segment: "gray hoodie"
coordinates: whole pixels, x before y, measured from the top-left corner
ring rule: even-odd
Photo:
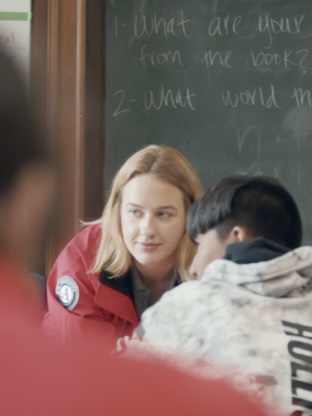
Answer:
[[[253,262],[243,261],[239,263],[226,259],[216,260],[207,267],[201,280],[187,282],[164,294],[161,300],[143,314],[141,324],[127,345],[130,350],[137,348],[155,351],[170,358],[171,362],[181,363],[181,357],[186,357],[193,363],[209,363],[220,370],[228,372],[237,384],[250,391],[263,401],[281,410],[284,414],[300,416],[312,414],[312,247],[302,247],[294,250],[271,256],[269,260]]]

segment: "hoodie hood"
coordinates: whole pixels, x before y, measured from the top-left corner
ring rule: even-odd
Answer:
[[[223,258],[234,262],[240,264],[244,264],[253,263],[271,260],[284,254],[290,251],[287,247],[283,246],[262,237],[254,239],[227,245],[225,254]]]
[[[286,248],[264,239],[257,239],[245,242],[233,244],[229,246],[224,258],[213,262],[206,268],[203,276],[202,281],[212,280],[242,286],[252,292],[263,296],[282,297],[295,297],[304,292],[312,290],[312,247],[308,246],[298,248],[294,250],[290,251]]]

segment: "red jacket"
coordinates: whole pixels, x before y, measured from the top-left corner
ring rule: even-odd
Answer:
[[[35,416],[147,416],[191,416],[223,415],[240,416],[269,416],[224,380],[208,380],[200,379],[174,369],[162,363],[147,360],[143,361],[109,355],[103,350],[102,346],[89,348],[85,345],[78,344],[69,348],[61,348],[44,340],[36,333],[29,331],[21,337],[25,324],[23,316],[12,324],[11,314],[7,314],[8,325],[5,338],[1,340],[0,369],[0,414],[4,416],[28,415]]]
[[[41,296],[32,277],[22,272],[17,265],[15,265],[9,260],[0,254],[0,337],[2,341],[5,339],[5,334],[1,332],[2,331],[9,329],[8,319],[10,316],[10,322],[19,321],[22,317],[24,325],[24,332],[28,333],[28,327],[32,326],[38,330],[42,318],[41,303]]]
[[[109,274],[104,272],[100,273],[90,274],[88,270],[92,266],[100,237],[101,229],[100,225],[91,225],[79,232],[67,245],[59,255],[48,278],[47,289],[48,312],[45,317],[43,324],[44,330],[53,336],[65,342],[85,339],[94,342],[110,341],[115,342],[117,338],[126,335],[130,335],[139,322],[133,300],[131,278],[130,271],[123,278],[115,279],[109,279]]]

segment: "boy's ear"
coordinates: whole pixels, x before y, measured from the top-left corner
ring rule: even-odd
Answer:
[[[245,227],[241,226],[236,226],[232,228],[231,235],[234,241],[239,242],[240,242],[252,239],[253,238],[251,234],[247,231]]]

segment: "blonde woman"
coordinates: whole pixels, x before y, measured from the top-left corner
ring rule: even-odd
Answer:
[[[188,270],[193,258],[195,248],[185,231],[186,213],[191,204],[201,195],[201,185],[197,173],[185,157],[176,149],[165,146],[150,145],[133,154],[118,171],[113,181],[109,198],[101,218],[86,226],[68,243],[57,259],[48,278],[48,312],[44,321],[45,330],[64,342],[80,340],[114,342],[118,338],[125,335],[131,335],[145,309],[156,302],[162,294],[188,278]]]

